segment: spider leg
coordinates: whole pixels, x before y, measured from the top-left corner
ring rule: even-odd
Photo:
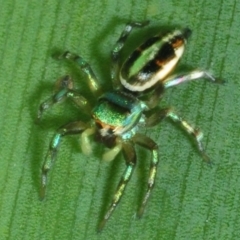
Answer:
[[[92,152],[91,144],[90,141],[89,136],[93,135],[95,133],[95,129],[93,128],[88,128],[84,130],[81,135],[81,146],[82,152],[86,155],[90,155]]]
[[[157,170],[157,166],[159,162],[158,146],[153,140],[146,136],[141,134],[137,134],[133,137],[133,141],[137,144],[142,146],[146,148],[152,152],[152,156],[149,173],[148,184],[147,191],[145,195],[141,205],[138,212],[138,217],[141,217],[144,211],[146,205],[153,189],[155,181]]]
[[[70,98],[75,104],[83,110],[87,112],[90,108],[90,107],[87,100],[80,94],[73,89],[73,82],[70,76],[66,75],[67,76],[62,77],[56,81],[55,86],[54,94],[42,103],[40,104],[37,115],[37,123],[41,119],[43,112],[50,108],[57,103],[58,103],[65,100],[66,98]]]
[[[133,28],[138,27],[143,27],[149,24],[149,21],[144,21],[146,22],[134,22],[128,23],[125,27],[125,28],[121,34],[120,37],[116,43],[111,53],[112,66],[111,75],[112,81],[114,81],[114,84],[112,85],[118,84],[114,87],[116,88],[117,85],[117,88],[120,84],[121,83],[117,82],[117,76],[119,69],[119,58],[121,51],[125,44],[125,43]]]
[[[109,149],[103,154],[102,159],[105,161],[109,162],[115,159],[115,158],[122,149],[122,143],[121,141],[117,141],[115,146],[113,148]]]
[[[70,60],[71,60],[77,63],[82,70],[87,76],[88,77],[90,90],[95,94],[96,94],[99,96],[101,93],[101,88],[98,80],[96,76],[88,62],[85,61],[81,56],[71,53],[67,51],[64,54],[59,57],[60,59],[63,58]]]
[[[162,119],[166,117],[170,119],[174,122],[178,123],[187,133],[193,137],[197,144],[198,149],[202,157],[205,162],[211,165],[211,163],[210,159],[206,153],[205,154],[205,149],[202,142],[203,137],[203,133],[197,128],[195,128],[192,126],[185,120],[179,115],[174,111],[172,109],[166,108],[167,109],[162,109],[158,112],[152,114],[146,121],[146,126],[149,126],[147,127],[153,126],[159,123]]]
[[[207,71],[199,70],[195,70],[191,72],[186,74],[183,74],[172,76],[169,78],[165,80],[164,80],[163,84],[165,88],[168,88],[185,82],[195,80],[202,78],[204,78],[214,83],[221,84],[225,83],[225,81],[220,79],[216,78],[208,72]]]
[[[169,108],[165,108],[163,109],[159,109],[146,118],[145,126],[147,127],[151,127],[155,126],[160,123],[163,119],[167,117],[169,110]]]
[[[153,91],[151,91],[150,95],[146,95],[146,100],[143,96],[143,99],[141,98],[149,108],[149,109],[153,109],[154,108],[158,105],[160,101],[163,96],[164,91],[165,89],[164,90],[164,85],[161,83],[160,83],[154,87]]]
[[[84,123],[80,121],[75,121],[77,122],[72,122],[65,125],[59,128],[53,137],[50,143],[49,148],[42,167],[41,186],[40,198],[44,200],[46,188],[47,182],[47,175],[55,159],[60,142],[62,137],[68,135],[78,134],[87,129],[87,124]]]
[[[100,223],[98,229],[99,233],[101,231],[112,214],[118,204],[131,177],[136,163],[136,153],[133,144],[130,142],[123,142],[122,145],[123,153],[125,158],[126,164],[126,168],[119,183],[115,193],[111,204],[108,210],[103,219]]]

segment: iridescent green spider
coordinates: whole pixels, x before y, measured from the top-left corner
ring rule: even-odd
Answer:
[[[91,153],[91,149],[89,136],[95,134],[96,138],[106,146],[110,150],[103,155],[103,159],[110,161],[114,159],[119,152],[122,151],[126,162],[126,168],[118,185],[110,206],[99,226],[99,230],[102,230],[106,222],[110,217],[118,204],[131,177],[137,161],[135,149],[135,144],[142,146],[151,151],[152,155],[150,162],[150,166],[147,190],[144,198],[138,212],[139,218],[143,213],[154,185],[159,160],[158,145],[153,140],[146,136],[137,132],[141,127],[151,127],[157,125],[162,119],[166,117],[179,124],[187,133],[193,137],[197,144],[198,149],[204,160],[208,163],[210,163],[209,157],[205,153],[202,141],[203,134],[196,128],[194,128],[184,120],[179,115],[169,108],[162,109],[157,106],[166,88],[185,82],[201,78],[204,78],[214,83],[222,83],[223,81],[217,79],[205,71],[197,70],[184,74],[174,75],[170,75],[181,57],[188,39],[191,34],[191,30],[187,28],[181,30],[177,30],[151,37],[141,45],[127,58],[123,64],[119,67],[119,56],[126,41],[133,28],[146,26],[148,22],[136,22],[127,24],[115,46],[111,54],[113,64],[112,67],[111,77],[114,84],[113,90],[104,93],[101,89],[98,80],[89,64],[80,56],[65,51],[61,58],[76,62],[80,68],[87,76],[90,89],[99,99],[96,105],[92,108],[86,99],[74,89],[72,80],[69,76],[65,76],[57,81],[55,94],[40,105],[38,112],[38,120],[40,120],[43,112],[57,103],[67,98],[71,99],[83,110],[87,112],[91,115],[92,120],[87,123],[80,121],[71,122],[59,128],[53,137],[42,168],[41,191],[41,198],[45,197],[46,186],[47,182],[47,175],[55,158],[60,141],[63,136],[74,134],[81,134],[81,144],[83,153],[87,154]]]

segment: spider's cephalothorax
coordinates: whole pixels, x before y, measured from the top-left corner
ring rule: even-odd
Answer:
[[[113,160],[118,153],[122,150],[126,163],[126,168],[119,183],[110,206],[99,226],[99,231],[103,228],[106,222],[110,217],[120,200],[127,184],[130,179],[136,164],[136,159],[135,144],[140,145],[151,151],[152,155],[150,166],[147,191],[138,212],[138,216],[141,217],[154,185],[159,160],[158,151],[158,146],[153,140],[146,136],[139,133],[139,127],[152,127],[159,123],[163,118],[167,117],[182,126],[185,131],[195,139],[199,151],[206,162],[211,163],[204,150],[202,143],[202,134],[198,129],[194,128],[184,120],[170,108],[166,108],[162,109],[157,107],[164,90],[170,87],[185,82],[201,78],[205,78],[214,83],[222,83],[223,81],[217,79],[205,71],[197,70],[188,73],[175,75],[170,75],[181,57],[188,39],[191,34],[190,29],[176,30],[168,33],[155,36],[150,38],[141,45],[127,58],[123,64],[119,67],[119,56],[126,40],[134,27],[144,27],[148,22],[141,23],[140,22],[127,24],[115,46],[112,52],[112,67],[111,76],[113,83],[113,90],[104,93],[101,89],[97,79],[89,64],[81,56],[66,52],[60,57],[76,62],[88,78],[90,90],[99,97],[96,106],[91,107],[87,100],[73,88],[73,84],[70,76],[64,76],[57,81],[55,89],[55,94],[40,105],[38,112],[38,120],[40,120],[43,112],[50,107],[64,99],[69,98],[75,102],[81,109],[90,114],[92,120],[87,123],[80,121],[71,122],[59,128],[53,137],[42,168],[41,193],[41,198],[45,198],[45,193],[47,181],[47,175],[54,160],[61,138],[66,135],[75,134],[81,134],[81,141],[82,151],[86,154],[91,153],[91,148],[89,140],[89,136],[94,134],[96,139],[102,142],[109,150],[103,155],[103,159],[108,161]]]

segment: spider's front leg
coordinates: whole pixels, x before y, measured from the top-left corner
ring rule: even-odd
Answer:
[[[125,28],[121,34],[120,38],[119,38],[114,47],[111,54],[112,64],[111,76],[112,80],[114,83],[113,85],[117,84],[115,87],[120,85],[120,83],[117,83],[117,76],[119,69],[119,58],[121,51],[125,44],[125,43],[133,28],[139,27],[143,27],[149,24],[149,21],[144,21],[146,22],[134,22],[128,23],[125,27]]]
[[[152,157],[150,165],[149,175],[148,182],[148,186],[147,191],[140,207],[137,215],[139,216],[137,217],[141,217],[144,211],[146,205],[150,196],[155,183],[155,181],[157,170],[157,166],[159,162],[159,159],[158,146],[153,140],[146,136],[141,134],[137,134],[133,137],[133,141],[137,144],[142,146],[146,148],[152,152]]]
[[[42,168],[41,187],[40,198],[44,200],[46,190],[47,180],[47,175],[55,159],[60,142],[62,137],[68,135],[79,134],[83,132],[86,128],[86,131],[89,130],[88,125],[80,121],[75,121],[77,122],[72,122],[65,125],[58,129],[54,136],[53,137],[50,143],[48,152],[45,158]]]
[[[100,224],[98,228],[99,233],[103,228],[115,209],[118,204],[131,177],[136,163],[136,153],[133,145],[134,144],[129,141],[127,142],[122,142],[122,147],[124,156],[126,163],[126,168],[119,183],[115,193],[111,204],[108,210]]]
[[[89,112],[90,107],[87,100],[80,94],[74,90],[73,86],[73,82],[70,76],[66,75],[56,81],[54,89],[54,94],[42,103],[40,105],[38,111],[37,118],[37,122],[39,122],[42,116],[43,112],[50,108],[57,103],[64,101],[67,98],[69,98],[74,102],[82,109],[87,112]]]

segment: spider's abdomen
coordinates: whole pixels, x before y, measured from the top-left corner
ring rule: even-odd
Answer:
[[[173,31],[164,36],[156,36],[149,39],[134,51],[124,63],[121,69],[120,74],[120,80],[124,87],[131,91],[135,91],[139,92],[150,88],[160,81],[163,81],[175,67],[182,55],[183,54],[186,42],[191,33],[191,30],[187,28],[187,29]]]
[[[147,108],[145,104],[140,101],[132,96],[124,92],[120,91],[112,91],[106,93],[100,98],[98,103],[95,107],[92,112],[92,116],[100,130],[102,136],[105,136],[111,134],[120,136],[129,131],[139,124],[139,122],[143,121],[143,116],[142,112]]]

